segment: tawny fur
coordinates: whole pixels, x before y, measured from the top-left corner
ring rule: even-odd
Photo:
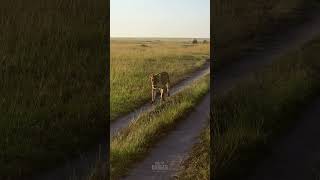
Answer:
[[[166,72],[160,72],[162,73],[154,74],[150,75],[150,77],[152,88],[152,104],[155,100],[155,99],[157,91],[161,92],[160,93],[161,100],[163,101],[165,100],[164,95],[165,90],[168,97],[169,95],[170,97],[170,93],[169,89],[170,83],[169,74]]]

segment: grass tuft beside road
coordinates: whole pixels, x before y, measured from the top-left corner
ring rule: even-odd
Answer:
[[[145,156],[150,148],[157,140],[165,135],[165,133],[174,128],[175,124],[180,120],[184,118],[209,90],[209,76],[207,75],[180,93],[172,97],[168,98],[166,102],[157,104],[155,110],[151,112],[143,114],[134,122],[128,127],[123,130],[111,140],[111,146],[110,160],[111,164],[111,177],[115,179],[126,174],[133,164],[135,162]]]
[[[183,165],[183,168],[178,174],[179,179],[186,180],[194,179],[197,180],[209,180],[210,178],[210,128],[205,128],[204,130],[199,137],[200,138],[200,142],[194,145],[190,153],[189,154],[189,158],[184,161],[182,167]]]

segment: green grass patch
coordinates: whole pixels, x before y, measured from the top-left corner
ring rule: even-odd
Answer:
[[[0,179],[18,179],[55,166],[68,157],[91,146],[95,139],[105,134],[107,114],[106,99],[106,71],[107,43],[104,38],[107,30],[107,2],[96,0],[91,1],[81,0],[72,1],[54,0],[37,0],[30,2],[18,0],[5,0],[1,2],[0,11],[0,95]]]
[[[209,90],[209,76],[207,75],[180,93],[172,97],[168,98],[166,102],[157,104],[155,110],[151,112],[143,114],[133,123],[128,127],[121,131],[119,135],[112,138],[111,145],[110,161],[111,163],[111,177],[115,179],[123,175],[128,171],[132,164],[147,154],[149,148],[160,138],[165,135],[165,133],[174,128],[174,126],[177,122],[185,117]]]
[[[110,96],[111,120],[115,120],[119,116],[132,111],[144,103],[148,100],[151,100],[151,87],[149,77],[150,74],[166,71],[170,74],[170,80],[172,85],[183,79],[187,75],[201,67],[209,57],[210,45],[201,43],[197,44],[192,44],[192,40],[184,39],[178,40],[180,39],[162,39],[158,40],[152,39],[112,39],[111,44],[111,70],[110,79],[111,87]]]

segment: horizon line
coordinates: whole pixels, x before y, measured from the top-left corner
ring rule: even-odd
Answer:
[[[110,38],[170,38],[174,39],[175,38],[179,38],[184,39],[182,38],[187,39],[210,39],[210,37],[158,37],[154,36],[156,37],[147,36],[143,37],[145,36],[110,36]]]

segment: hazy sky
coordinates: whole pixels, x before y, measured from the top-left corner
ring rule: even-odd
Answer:
[[[110,10],[111,15],[110,20],[110,30],[111,37],[178,37],[201,38],[210,38],[210,0],[110,0],[111,7]]]

